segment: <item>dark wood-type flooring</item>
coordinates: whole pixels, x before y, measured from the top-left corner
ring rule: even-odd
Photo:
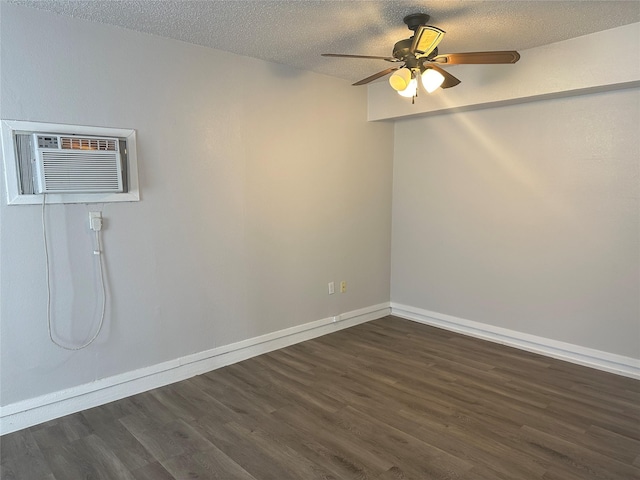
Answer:
[[[168,386],[42,424],[1,437],[2,480],[134,479],[139,480],[208,479],[278,480],[295,479],[411,479],[530,480],[640,479],[640,382],[392,317],[388,317],[264,355]]]

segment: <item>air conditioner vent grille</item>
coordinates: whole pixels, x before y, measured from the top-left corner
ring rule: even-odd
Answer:
[[[95,192],[122,191],[122,183],[119,165],[118,156],[108,152],[97,152],[85,153],[81,151],[63,152],[55,151],[42,152],[42,171],[44,178],[45,191],[50,193],[79,191],[86,192]]]
[[[109,138],[102,139],[98,138],[74,137],[68,137],[60,136],[61,144],[61,148],[67,150],[92,150],[113,151],[117,151],[117,140]]]

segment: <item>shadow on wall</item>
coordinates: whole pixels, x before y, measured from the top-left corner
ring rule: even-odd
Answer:
[[[286,79],[293,79],[305,76],[308,72],[280,64],[278,64],[271,62],[265,62],[268,72],[276,77]]]

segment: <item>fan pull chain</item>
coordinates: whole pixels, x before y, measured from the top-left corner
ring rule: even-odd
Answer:
[[[412,105],[416,104],[415,103],[415,100],[418,95],[418,90],[420,90],[416,87],[415,93],[412,97]],[[412,79],[415,79],[417,82],[416,74],[412,69],[411,72]]]

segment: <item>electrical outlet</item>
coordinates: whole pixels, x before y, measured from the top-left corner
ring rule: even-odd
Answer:
[[[102,229],[102,212],[97,211],[99,212],[89,212],[89,226],[91,230],[98,231]]]
[[[328,285],[328,294],[331,295],[335,293],[335,287],[334,282],[329,282]]]
[[[341,293],[345,293],[347,290],[347,282],[343,280],[340,284],[340,291]]]

